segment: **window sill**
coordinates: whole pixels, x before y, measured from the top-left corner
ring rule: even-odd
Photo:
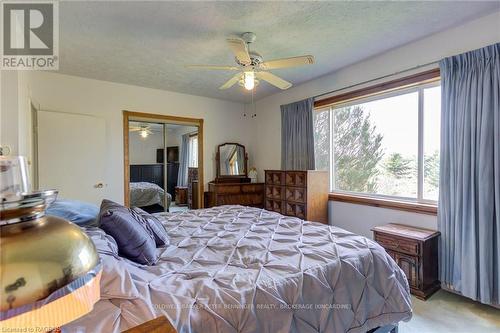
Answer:
[[[329,201],[345,202],[347,203],[358,204],[391,209],[406,211],[416,213],[431,215],[437,215],[437,205],[404,201],[398,200],[375,198],[357,195],[350,194],[336,193],[329,193]]]

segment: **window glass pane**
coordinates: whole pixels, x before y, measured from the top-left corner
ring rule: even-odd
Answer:
[[[314,135],[315,157],[315,166],[317,170],[329,170],[330,164],[329,158],[330,146],[330,135],[329,137],[330,129],[330,108],[314,111]]]
[[[402,197],[417,198],[418,177],[417,166],[418,142],[418,92],[413,92],[396,96],[384,98],[360,104],[334,109],[332,113],[332,130],[334,149],[333,163],[334,167],[334,189],[339,190],[379,194]]]
[[[439,188],[439,170],[440,148],[440,123],[441,91],[440,86],[424,89],[424,160],[424,173],[423,194],[423,198],[427,200],[438,200]]]
[[[188,166],[191,167],[197,167],[198,165],[198,136],[194,136],[189,138],[189,147]]]

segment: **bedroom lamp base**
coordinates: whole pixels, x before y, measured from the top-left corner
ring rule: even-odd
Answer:
[[[3,181],[14,180],[10,184],[15,184],[16,177],[9,173],[13,168],[12,158],[2,158],[0,166],[0,178],[2,182],[2,191],[0,197],[0,332],[59,331],[54,327],[59,327],[89,312],[100,298],[100,290],[99,285],[102,268],[95,246],[85,232],[73,223],[57,217],[45,215],[45,209],[57,198],[57,191],[21,192],[8,190],[17,186],[3,186]]]

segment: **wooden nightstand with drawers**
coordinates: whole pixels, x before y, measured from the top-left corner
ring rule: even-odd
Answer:
[[[374,240],[380,244],[404,272],[408,280],[412,294],[418,298],[425,300],[430,297],[433,293],[440,289],[440,283],[438,279],[438,241],[440,234],[438,231],[391,223],[386,225],[374,227],[372,230],[374,234]]]

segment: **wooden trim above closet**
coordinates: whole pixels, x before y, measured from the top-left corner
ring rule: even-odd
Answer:
[[[440,76],[440,68],[429,70],[401,78],[378,84],[364,88],[333,96],[328,97],[314,101],[314,108],[318,108],[342,102],[346,102],[363,97],[366,97],[388,91],[408,87],[415,85],[438,80]]]
[[[159,114],[147,113],[133,111],[123,110],[123,114],[127,116],[130,120],[135,121],[142,121],[149,122],[147,121],[157,120],[162,123],[167,123],[184,125],[189,126],[199,126],[203,123],[203,119],[183,117],[166,115]]]

